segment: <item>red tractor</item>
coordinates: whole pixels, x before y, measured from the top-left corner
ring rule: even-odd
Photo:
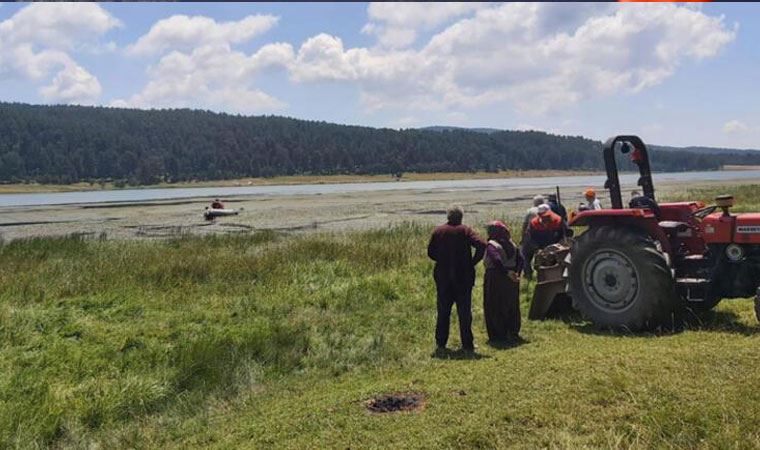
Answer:
[[[570,226],[589,227],[574,242],[571,248],[555,249],[554,265],[539,266],[538,285],[531,310],[531,318],[542,318],[557,295],[570,296],[573,307],[599,326],[607,328],[647,329],[671,322],[674,312],[685,306],[693,310],[709,310],[724,298],[744,298],[760,294],[760,213],[732,214],[733,196],[719,196],[714,206],[708,206],[699,201],[657,204],[647,148],[638,136],[618,136],[609,139],[603,147],[607,179],[605,187],[610,192],[612,209],[579,212],[570,222]],[[623,204],[615,154],[619,150],[630,157],[641,173],[638,183],[644,193],[628,205]]]

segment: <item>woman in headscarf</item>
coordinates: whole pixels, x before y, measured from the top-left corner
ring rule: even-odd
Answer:
[[[523,260],[516,245],[511,239],[511,234],[507,226],[502,221],[494,221],[488,224],[488,243],[484,259],[486,270],[484,280],[484,313],[489,340],[493,342],[505,342],[518,338],[521,322],[519,303],[519,274],[522,269]]]

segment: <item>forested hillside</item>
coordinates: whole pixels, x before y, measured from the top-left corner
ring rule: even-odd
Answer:
[[[397,130],[341,125],[272,116],[247,117],[190,110],[142,110],[73,106],[40,106],[0,103],[0,182],[21,182],[68,183],[80,181],[110,180],[131,184],[302,174],[368,174],[410,172],[449,172],[545,169],[601,169],[600,142],[579,137],[558,136],[532,131],[499,131],[484,133],[466,130]],[[749,154],[740,161],[736,155],[716,155],[681,152],[660,152],[652,157],[655,170],[667,171],[715,169],[724,164],[760,164],[760,155]]]

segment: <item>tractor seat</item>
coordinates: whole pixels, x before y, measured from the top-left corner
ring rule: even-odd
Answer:
[[[676,221],[660,221],[659,226],[668,234],[674,234],[681,233],[687,231],[690,227],[690,225],[684,222]]]

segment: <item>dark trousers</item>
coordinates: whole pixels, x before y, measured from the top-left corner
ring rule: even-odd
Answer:
[[[523,271],[526,278],[532,279],[533,271],[533,259],[535,254],[539,249],[538,245],[536,245],[531,239],[527,239],[522,242],[521,251],[523,258]]]
[[[436,281],[437,295],[437,319],[435,335],[437,345],[440,347],[445,347],[447,343],[449,334],[451,309],[456,303],[460,330],[460,337],[463,349],[471,349],[474,347],[471,327],[472,321],[471,300],[472,286],[458,286],[453,282],[440,280],[442,281]]]

